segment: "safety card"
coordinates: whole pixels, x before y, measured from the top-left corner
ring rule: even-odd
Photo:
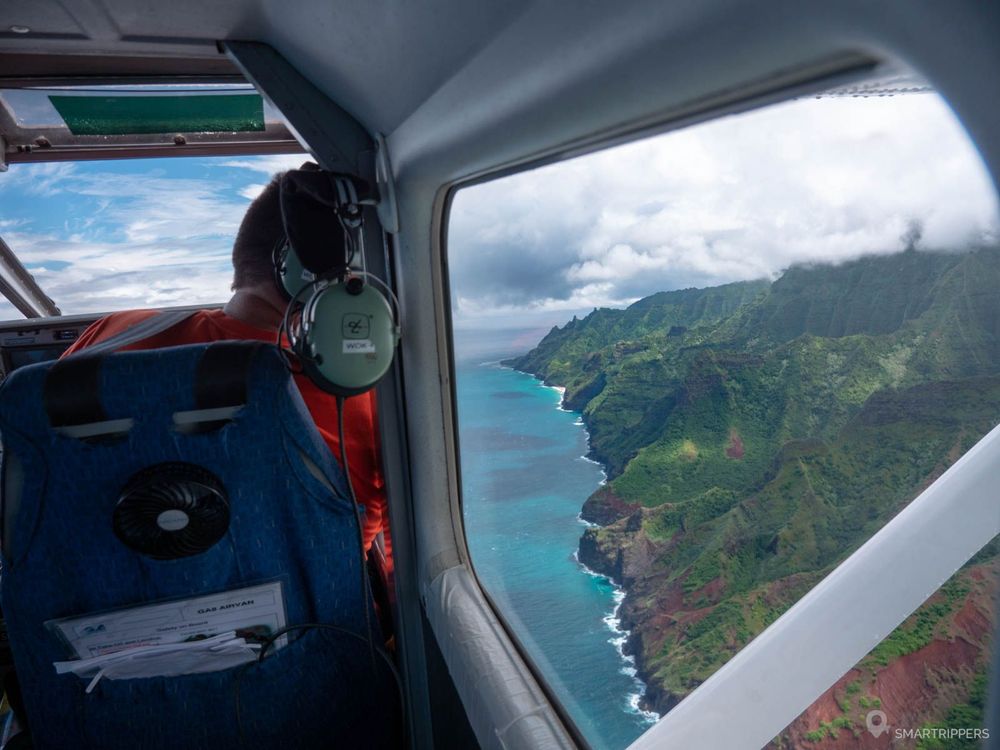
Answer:
[[[280,580],[269,583],[193,598],[181,599],[114,610],[96,614],[52,620],[45,623],[65,640],[81,660],[129,649],[203,640],[231,631],[249,643],[261,643],[287,624]],[[280,648],[285,640],[281,638],[274,646]]]

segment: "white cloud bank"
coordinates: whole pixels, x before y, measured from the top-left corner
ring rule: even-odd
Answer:
[[[247,203],[234,195],[230,182],[211,179],[171,177],[154,167],[144,173],[105,173],[98,165],[44,164],[10,170],[0,186],[4,195],[37,196],[38,216],[27,215],[17,220],[5,220],[4,237],[43,288],[65,314],[143,307],[221,302],[228,298],[232,273],[230,261],[231,244]],[[44,227],[39,217],[47,211],[66,217],[62,228]]]
[[[976,151],[946,105],[934,93],[871,99],[832,98],[799,100],[660,136],[460,191],[454,202],[448,244],[458,325],[472,325],[502,318],[512,322],[543,316],[550,319],[599,306],[619,306],[656,291],[772,276],[794,263],[837,262],[867,254],[896,252],[913,243],[920,249],[956,250],[1000,239],[996,195]]]
[[[894,252],[915,241],[918,248],[952,250],[998,240],[997,199],[974,148],[949,110],[935,94],[887,98],[800,100],[686,129],[464,190],[456,196],[449,233],[449,257],[457,325],[551,325],[597,306],[620,306],[655,291],[776,275],[792,263],[846,260],[864,254]],[[41,229],[26,211],[0,212],[3,235],[65,312],[89,312],[143,306],[219,302],[229,296],[231,241],[247,204],[273,172],[301,165],[304,154],[215,160],[205,177],[171,177],[155,166],[140,174],[104,173],[98,165],[48,164],[18,165],[0,178],[0,196],[29,196],[43,214],[51,206],[66,217],[65,227]],[[76,201],[87,210],[66,210]]]
[[[269,176],[277,172],[300,168],[303,163],[312,160],[308,154],[289,154],[287,155],[280,155],[262,156],[228,160],[220,163],[220,166],[247,169]]]
[[[50,163],[18,166],[0,178],[0,201],[8,196],[33,199],[20,216],[5,215],[0,202],[0,227],[7,242],[65,314],[187,304],[208,304],[226,301],[230,293],[232,242],[248,203],[266,187],[261,177],[269,178],[274,172],[300,166],[307,157],[301,154],[203,161],[208,171],[182,170],[184,177],[168,174],[159,160],[151,160],[147,170],[134,173],[108,172],[99,164]],[[66,217],[60,228],[40,220],[45,215]],[[20,317],[13,309],[0,303],[0,318]]]

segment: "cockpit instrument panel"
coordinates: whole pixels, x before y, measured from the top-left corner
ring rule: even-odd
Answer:
[[[0,323],[0,376],[4,379],[13,371],[23,366],[58,358],[99,315],[79,315],[48,318],[36,318]]]

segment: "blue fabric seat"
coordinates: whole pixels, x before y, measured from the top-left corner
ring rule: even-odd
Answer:
[[[3,444],[4,504],[2,604],[29,722],[36,748],[262,748],[389,747],[396,743],[397,692],[386,664],[373,659],[365,642],[370,593],[364,582],[356,521],[341,470],[321,439],[277,349],[262,344],[229,342],[93,356],[78,387],[82,405],[59,403],[58,409],[78,412],[81,425],[95,409],[111,427],[102,435],[86,437],[87,430],[54,427],[51,388],[68,362],[45,363],[17,370],[0,389],[0,432]],[[260,662],[210,673],[100,681],[89,694],[86,680],[71,674],[57,675],[52,663],[70,658],[66,643],[44,623],[51,620],[224,591],[280,580],[288,625],[323,623],[340,629],[304,629],[290,634],[288,646],[270,651]],[[115,535],[112,518],[123,487],[140,469],[175,460],[204,467],[220,479],[229,494],[230,522],[224,536],[204,552],[174,559],[154,559],[131,549]],[[245,361],[245,400],[204,430],[185,429],[174,416],[203,408],[196,397],[203,362],[212,349]]]

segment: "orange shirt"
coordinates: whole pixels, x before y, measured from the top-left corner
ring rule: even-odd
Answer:
[[[364,540],[366,551],[380,532],[384,532],[385,551],[388,566],[391,571],[391,548],[388,531],[388,514],[378,446],[376,404],[374,390],[345,400],[345,435],[351,479],[358,502],[365,507],[364,522]],[[204,310],[160,333],[123,348],[123,350],[156,348],[221,340],[258,340],[274,342],[275,332],[253,327],[227,315],[221,310]],[[304,375],[296,375],[295,380],[305,403],[325,442],[339,465],[340,457],[336,398],[319,388]],[[154,310],[138,310],[114,313],[93,323],[67,351],[67,355],[108,338],[155,314]]]

